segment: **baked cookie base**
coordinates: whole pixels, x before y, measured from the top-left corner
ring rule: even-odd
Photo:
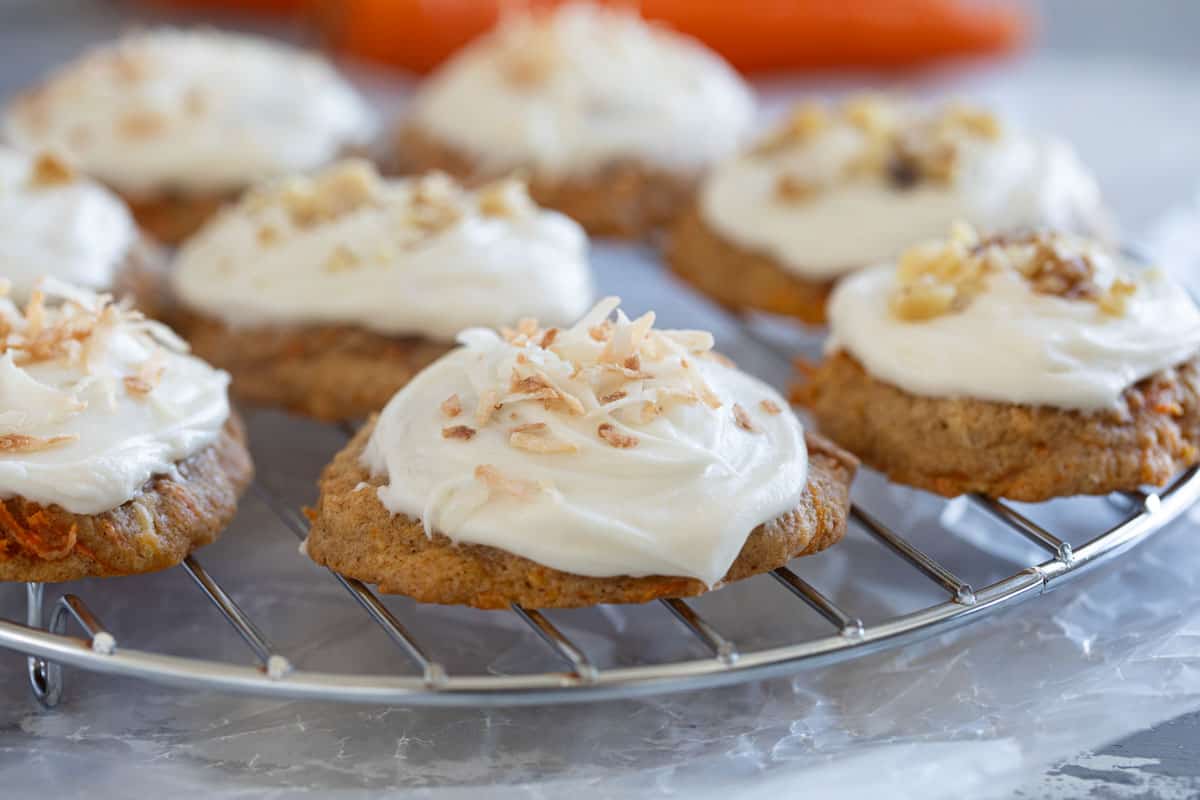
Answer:
[[[529,175],[529,194],[541,206],[559,211],[576,220],[592,235],[626,238],[644,238],[669,225],[690,201],[697,184],[697,176],[679,174],[634,161],[618,161],[584,175],[553,179]],[[412,125],[400,128],[396,136],[397,155],[394,166],[400,173],[411,174],[435,170],[447,173],[469,186],[502,177],[515,170],[498,173],[483,170],[473,158]]]
[[[702,582],[690,578],[666,576],[628,577],[589,577],[562,572],[487,545],[457,544],[439,532],[428,538],[420,520],[390,513],[379,501],[376,490],[382,479],[371,476],[359,460],[374,427],[374,420],[365,425],[322,473],[318,506],[311,514],[312,526],[305,548],[311,559],[340,573],[377,585],[383,593],[404,594],[422,602],[466,605],[484,609],[504,609],[514,602],[531,608],[580,607],[598,604],[641,603],[660,598],[697,596],[708,590]],[[808,491],[798,508],[753,530],[721,585],[774,569],[797,557],[814,554],[838,542],[844,534],[849,505],[849,487],[858,463],[852,456],[820,437],[810,437]]]
[[[135,497],[113,510],[97,515],[75,515],[57,506],[45,506],[17,497],[0,502],[0,581],[56,582],[83,578],[127,575],[161,570],[179,564],[191,551],[216,540],[235,514],[238,498],[252,480],[253,470],[241,421],[232,414],[215,443],[177,464],[176,475],[153,476]]]
[[[237,199],[238,192],[224,192],[194,195],[170,194],[147,196],[120,195],[129,207],[138,226],[155,241],[168,246],[177,246],[193,234],[218,212],[222,206]]]
[[[895,481],[950,497],[968,493],[1032,502],[1070,495],[1100,494],[1165,483],[1179,471],[1200,461],[1200,358],[1146,378],[1126,391],[1116,409],[1089,413],[1045,407],[1000,403],[968,398],[919,397],[870,376],[856,359],[841,351],[827,358],[797,389],[796,399],[811,410],[822,432]]]
[[[232,392],[238,400],[250,405],[277,407],[298,414],[329,422],[360,419],[382,408],[401,387],[426,366],[450,350],[453,344],[416,337],[390,337],[355,326],[335,325],[303,327],[235,328],[213,318],[191,312],[179,311],[172,316],[177,331],[190,343],[195,354],[232,374]]]
[[[697,206],[693,205],[681,216],[671,232],[666,251],[666,263],[676,275],[723,306],[736,311],[754,309],[792,317],[812,325],[824,324],[826,303],[834,285],[834,281],[808,281],[790,272],[771,256],[744,248],[724,238],[705,223]]]

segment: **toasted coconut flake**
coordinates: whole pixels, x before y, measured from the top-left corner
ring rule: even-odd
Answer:
[[[498,401],[498,394],[493,390],[488,390],[481,395],[476,408],[475,417],[475,422],[477,426],[481,428],[487,425],[496,411],[502,406]]]
[[[486,464],[476,466],[473,476],[488,488],[491,497],[507,496],[522,500],[530,500],[537,496],[543,489],[540,485],[532,481],[505,477],[494,465]]]
[[[770,399],[763,399],[759,404],[763,411],[771,415],[778,415],[782,413],[780,406]]]
[[[515,447],[526,451],[541,454],[566,454],[578,452],[578,446],[571,442],[556,437],[550,434],[548,427],[545,423],[533,423],[516,427],[510,434],[510,444]]]
[[[126,391],[132,395],[142,397],[149,395],[160,382],[166,368],[162,348],[156,348],[153,354],[141,365],[137,374],[132,376],[126,376],[123,380]]]
[[[641,372],[641,364],[640,357],[636,354],[630,356],[623,361],[622,364],[626,369],[632,372]]]
[[[628,393],[624,390],[619,390],[606,394],[599,398],[600,403],[603,405],[607,405],[618,401],[627,397]]]
[[[442,438],[447,439],[454,439],[468,441],[472,439],[476,434],[476,430],[466,425],[457,425],[442,428]]]
[[[736,402],[732,407],[733,416],[737,426],[748,432],[757,432],[757,428],[754,424],[745,408]]]
[[[440,408],[445,417],[452,418],[459,416],[464,411],[458,393],[453,393],[446,400],[442,402]]]
[[[605,320],[600,323],[590,328],[588,332],[590,337],[594,340],[600,342],[608,342],[612,335],[613,331],[613,326],[610,320]]]
[[[636,447],[639,442],[638,438],[632,435],[626,434],[617,429],[613,424],[605,422],[599,425],[597,431],[597,435],[611,446],[620,449],[626,449]]]
[[[525,317],[519,320],[517,324],[517,332],[527,337],[532,337],[538,332],[539,328],[537,319]]]
[[[559,333],[559,328],[550,328],[545,331],[539,344],[542,349],[549,349],[553,344]]]
[[[72,434],[57,435],[47,438],[12,433],[0,435],[0,455],[28,454],[52,449],[78,440],[78,435]]]
[[[29,185],[34,188],[42,188],[71,183],[76,179],[76,172],[65,162],[53,154],[49,153],[41,153],[34,162],[29,177]]]

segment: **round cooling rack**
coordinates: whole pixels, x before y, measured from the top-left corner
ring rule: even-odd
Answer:
[[[57,599],[45,630],[42,584],[27,585],[27,624],[0,619],[0,646],[29,654],[29,674],[33,692],[46,707],[56,705],[62,694],[62,665],[193,689],[219,690],[275,697],[405,705],[439,706],[539,704],[621,698],[710,687],[782,675],[865,655],[941,633],[1053,589],[1155,535],[1200,498],[1200,470],[1192,468],[1159,493],[1131,492],[1107,498],[1125,511],[1124,520],[1075,548],[1007,503],[972,496],[970,503],[1039,547],[1049,557],[980,588],[973,588],[887,524],[856,505],[851,511],[851,523],[936,586],[946,598],[917,610],[867,625],[787,567],[752,580],[775,580],[829,624],[829,633],[766,648],[742,650],[684,600],[661,601],[679,623],[678,634],[697,638],[711,653],[710,657],[599,669],[583,650],[539,611],[515,606],[511,609],[567,667],[564,671],[521,674],[463,673],[446,670],[369,588],[357,581],[330,573],[416,667],[412,675],[370,674],[308,670],[274,648],[226,590],[191,556],[181,567],[234,628],[255,655],[257,666],[123,648],[78,595],[66,594]],[[259,485],[255,490],[297,537],[304,538],[307,527],[293,510]],[[81,628],[85,636],[65,635],[69,620]]]

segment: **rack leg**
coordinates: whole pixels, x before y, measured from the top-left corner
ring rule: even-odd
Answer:
[[[40,657],[31,656],[26,660],[31,690],[38,702],[45,708],[55,708],[61,699],[63,686],[61,666]],[[44,585],[40,583],[30,582],[26,584],[27,590],[27,607],[26,622],[31,627],[43,628],[45,624],[43,603],[44,597]]]

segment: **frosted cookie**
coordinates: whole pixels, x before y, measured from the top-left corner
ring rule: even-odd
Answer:
[[[18,148],[32,152],[47,149],[64,154],[85,173],[110,186],[127,201],[142,227],[161,242],[176,243],[247,186],[261,179],[317,168],[362,145],[373,135],[376,120],[353,89],[321,58],[286,45],[248,36],[207,30],[160,29],[130,35],[87,52],[18,97],[6,110],[4,133]]]
[[[909,249],[898,262],[863,271],[841,282],[831,298],[828,355],[799,388],[799,399],[811,409],[822,431],[894,480],[948,496],[971,492],[1026,501],[1078,494],[1098,494],[1160,484],[1200,459],[1200,312],[1183,289],[1158,271],[1135,265],[1089,240],[1046,233],[981,239],[961,226],[949,240]]]
[[[305,552],[319,564],[421,601],[503,609],[513,602],[533,607],[570,607],[695,595],[829,547],[843,536],[855,459],[826,441],[809,437],[777,392],[713,354],[710,333],[653,329],[653,312],[632,321],[616,310],[619,300],[608,297],[570,329],[542,328],[531,322],[517,331],[468,330],[460,335],[460,346],[412,380],[325,470]]]
[[[108,298],[47,278],[22,309],[6,297],[0,299],[0,384],[5,398],[0,416],[0,580],[45,582],[146,572],[178,564],[191,550],[214,541],[234,515],[238,497],[251,480],[252,468],[239,421],[231,413],[227,398],[228,376],[186,353],[186,346],[165,327],[112,304]]]
[[[551,13],[510,16],[494,32],[473,43],[434,74],[421,88],[397,137],[400,166],[411,171],[438,169],[465,179],[492,178],[519,170],[527,175],[537,202],[570,215],[595,235],[639,236],[666,224],[687,204],[697,179],[710,164],[734,151],[753,122],[754,102],[750,89],[724,61],[692,40],[641,20],[630,12],[571,3]]]
[[[964,220],[986,233],[1046,228],[1085,233],[1104,232],[1107,223],[1096,182],[1065,142],[1012,129],[985,111],[956,104],[924,109],[873,96],[856,96],[835,109],[821,104],[803,104],[751,149],[715,167],[703,183],[694,208],[682,216],[671,237],[667,261],[678,275],[721,303],[734,309],[757,309],[792,316],[815,325],[824,322],[826,300],[836,280],[855,270],[895,258],[904,248],[941,235],[953,221]]]
[[[478,325],[503,326],[534,315],[562,325],[584,313],[592,298],[586,238],[580,227],[564,216],[535,207],[519,182],[508,180],[467,192],[444,175],[385,181],[365,162],[350,160],[310,177],[294,177],[253,190],[238,204],[225,211],[182,248],[171,274],[173,296],[181,308],[176,325],[198,353],[232,372],[234,393],[250,403],[277,406],[325,420],[358,418],[380,409],[412,375],[450,349],[459,330]]]
[[[111,291],[119,297],[131,296],[143,310],[153,313],[157,309],[156,293],[164,261],[157,248],[143,238],[124,204],[109,191],[79,175],[61,159],[50,154],[28,155],[0,146],[0,271],[9,283],[9,296],[20,302],[28,300],[36,281],[47,274],[93,291]]]

